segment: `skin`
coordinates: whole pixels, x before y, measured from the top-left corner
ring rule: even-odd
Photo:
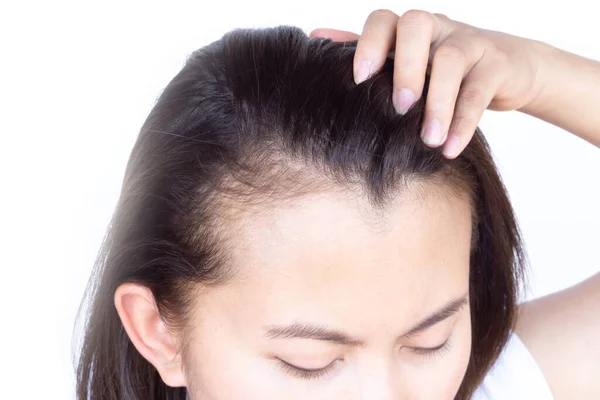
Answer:
[[[239,271],[231,284],[199,291],[193,331],[185,362],[166,363],[176,350],[176,338],[165,333],[149,292],[135,284],[122,284],[115,294],[115,304],[128,334],[141,354],[154,364],[167,384],[188,387],[192,399],[214,400],[275,399],[453,399],[464,376],[471,349],[471,327],[469,302],[457,307],[443,319],[408,337],[402,336],[452,300],[464,298],[468,293],[469,256],[471,229],[469,204],[461,198],[439,195],[431,185],[403,193],[382,216],[376,216],[362,198],[346,193],[328,193],[302,198],[258,216],[244,216],[231,228],[237,234],[232,258]],[[316,338],[267,337],[265,333],[269,327],[290,325],[294,323],[315,325],[342,331],[362,344],[344,343]],[[281,368],[279,359],[305,369],[333,367],[317,379],[305,379]],[[449,347],[439,353],[421,354],[418,349],[442,345],[449,337]]]
[[[199,293],[192,344],[185,360],[177,357],[181,337],[168,331],[160,318],[150,292],[142,286],[126,283],[115,292],[115,304],[126,331],[139,352],[156,367],[164,381],[171,386],[187,386],[193,399],[451,399],[464,375],[470,350],[470,324],[467,307],[409,339],[400,336],[445,303],[467,291],[469,220],[467,205],[459,200],[427,195],[427,203],[413,192],[405,194],[384,216],[387,223],[374,230],[368,207],[358,199],[331,193],[329,197],[306,198],[293,209],[279,208],[266,218],[246,219],[247,225],[236,227],[241,245],[236,253],[240,274],[235,283]],[[355,57],[355,81],[361,82],[360,70],[376,72],[391,49],[395,53],[394,101],[401,114],[422,95],[426,71],[431,74],[422,138],[429,147],[443,146],[445,157],[456,158],[469,142],[484,110],[517,110],[549,122],[599,147],[600,63],[560,50],[544,43],[467,25],[441,15],[413,9],[400,16],[389,10],[376,10],[368,16],[362,34],[330,29],[316,29],[309,34],[342,41],[359,39]],[[600,398],[600,340],[600,273],[574,287],[521,305],[515,332],[529,349],[549,383],[555,399]],[[296,322],[324,324],[362,339],[366,345],[357,347],[312,339],[265,339],[263,326]],[[313,381],[287,375],[277,365],[277,357],[306,368],[322,367],[334,360],[341,359],[327,375]],[[451,334],[451,347],[441,356],[430,358],[417,354],[415,348],[439,345]],[[439,121],[438,133],[431,129],[433,119]],[[413,92],[412,100],[397,94]],[[326,221],[316,226],[312,221]]]
[[[424,142],[431,147],[444,146],[444,153],[449,159],[458,156],[470,141],[485,109],[500,111],[517,110],[541,119],[564,129],[600,148],[600,114],[596,111],[600,98],[600,62],[575,55],[542,42],[477,27],[453,20],[443,14],[412,9],[400,16],[387,9],[374,10],[368,17],[361,35],[351,32],[322,28],[313,30],[309,37],[327,37],[337,41],[358,40],[354,61],[355,81],[360,82],[366,77],[360,75],[362,65],[370,66],[372,73],[376,72],[383,64],[389,52],[394,51],[395,68],[393,80],[393,100],[401,114],[416,100],[397,102],[398,94],[404,89],[413,93],[415,100],[422,96],[426,72],[431,75],[424,121],[425,128],[435,119],[440,120],[439,140],[434,140],[433,135],[423,135]]]
[[[429,131],[421,137],[431,147],[443,146],[445,157],[455,158],[468,144],[485,109],[500,111],[517,110],[555,125],[600,148],[600,114],[597,107],[600,102],[600,62],[579,56],[544,43],[495,31],[482,29],[453,20],[442,14],[418,10],[410,10],[400,16],[389,10],[379,9],[369,15],[361,34],[331,29],[314,29],[310,37],[328,37],[337,41],[358,40],[354,63],[355,80],[359,82],[382,66],[389,51],[395,50],[394,99],[398,112],[402,113],[413,103],[409,100],[397,101],[401,89],[409,90],[417,100],[423,93],[423,85],[426,73],[431,75],[424,121],[425,128],[436,118],[441,123],[437,136]],[[568,289],[522,304],[515,331],[530,351],[547,379],[555,399],[600,398],[600,340],[600,273]],[[370,66],[365,73],[363,65]]]

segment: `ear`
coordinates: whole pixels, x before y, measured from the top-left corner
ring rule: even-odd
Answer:
[[[177,342],[175,337],[168,331],[159,314],[153,294],[147,287],[138,284],[126,283],[119,286],[115,292],[114,303],[122,323],[130,339],[140,354],[156,368],[165,384],[172,387],[188,386],[183,371],[181,358],[177,351]]]

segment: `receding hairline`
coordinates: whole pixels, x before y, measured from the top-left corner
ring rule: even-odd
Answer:
[[[254,181],[248,180],[247,176],[227,174],[220,183],[214,195],[213,203],[220,209],[219,216],[234,219],[240,216],[259,215],[279,206],[295,202],[306,197],[312,197],[320,193],[337,193],[371,199],[368,184],[357,177],[345,175],[343,179],[325,167],[316,167],[309,164],[286,164],[273,164],[263,177],[254,177]],[[369,201],[372,216],[383,217],[399,198],[416,196],[419,201],[428,202],[434,200],[452,201],[457,198],[470,204],[472,218],[476,218],[476,190],[466,176],[457,172],[454,166],[446,165],[440,170],[425,176],[406,172],[392,184],[393,189],[386,193],[385,200],[381,202]]]

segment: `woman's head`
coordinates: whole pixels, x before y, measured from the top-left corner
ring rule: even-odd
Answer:
[[[515,217],[485,140],[479,130],[458,159],[450,160],[423,144],[419,136],[425,97],[404,115],[396,114],[391,102],[393,59],[389,59],[379,73],[357,86],[352,79],[352,63],[356,43],[309,37],[299,28],[282,26],[268,29],[238,29],[192,54],[181,72],[165,88],[143,126],[126,169],[121,195],[87,292],[91,302],[78,369],[78,397],[82,399],[186,399],[228,400],[233,399],[422,399],[467,398],[502,349],[514,320],[524,257]]]

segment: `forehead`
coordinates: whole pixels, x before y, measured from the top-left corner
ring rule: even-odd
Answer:
[[[468,287],[468,275],[471,228],[471,216],[468,202],[463,199],[427,187],[405,192],[391,203],[384,212],[375,212],[362,197],[346,193],[326,192],[300,198],[263,212],[237,219],[234,227],[232,260],[240,279],[236,279],[236,297],[240,300],[246,297],[248,306],[254,301],[262,307],[281,313],[288,312],[292,308],[314,314],[316,308],[330,315],[340,315],[364,311],[375,316],[377,308],[395,309],[401,314],[424,309],[465,293]]]

